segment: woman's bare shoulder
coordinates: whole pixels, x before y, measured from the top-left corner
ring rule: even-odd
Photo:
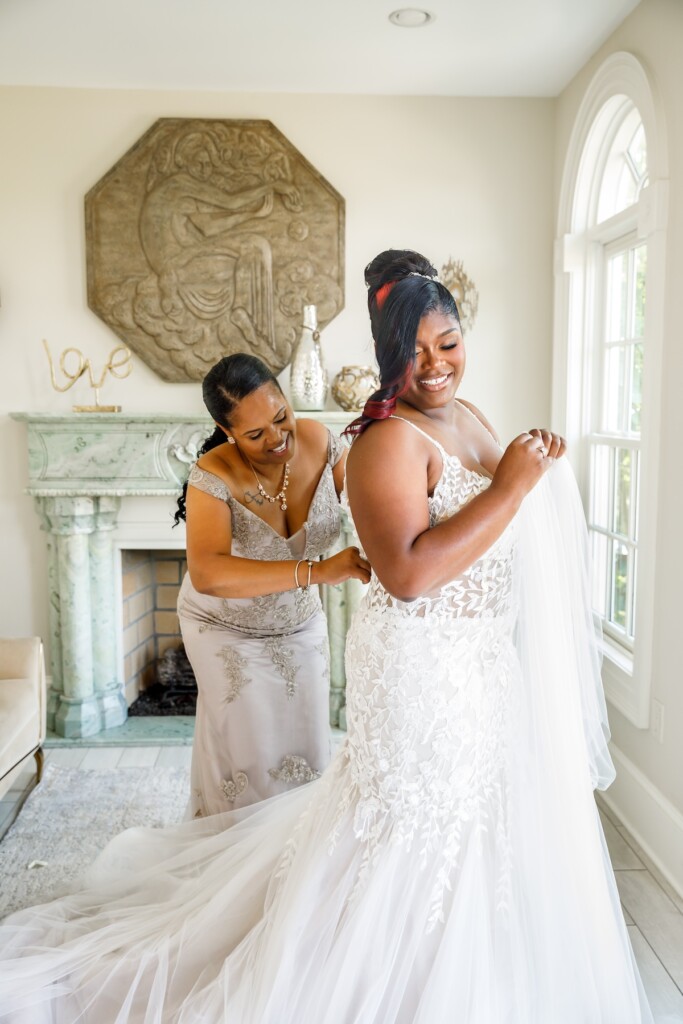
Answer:
[[[379,457],[390,458],[410,453],[413,457],[423,450],[426,457],[430,454],[429,444],[426,438],[403,419],[396,417],[374,422],[368,426],[362,434],[354,439],[348,458],[348,465]]]
[[[226,442],[201,455],[197,461],[196,466],[203,471],[212,474],[227,483],[229,483],[231,474],[230,469],[232,452],[230,451],[231,447]]]
[[[306,450],[316,454],[325,460],[327,453],[328,439],[329,433],[328,428],[317,420],[306,417],[306,418],[296,418],[296,428],[298,440]]]
[[[459,397],[458,396],[457,402],[463,406],[478,419],[497,443],[499,443],[499,437],[490,422],[477,406],[470,402]]]

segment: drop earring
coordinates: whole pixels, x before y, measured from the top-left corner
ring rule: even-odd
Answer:
[[[230,436],[231,435],[226,435],[227,437],[227,442],[230,444],[234,444],[236,443],[234,437]]]

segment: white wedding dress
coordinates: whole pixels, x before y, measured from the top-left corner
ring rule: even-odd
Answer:
[[[319,781],[254,806],[164,830],[130,830],[114,840],[95,863],[81,892],[11,916],[0,930],[0,1020],[32,1024],[401,1024],[645,1024],[652,1021],[629,943],[592,791],[611,780],[604,713],[585,589],[585,529],[571,472],[562,459],[526,499],[518,516],[482,559],[439,592],[406,605],[390,597],[374,576],[350,629],[347,646],[348,737]],[[429,505],[432,526],[452,514],[489,482],[441,450],[444,469]]]

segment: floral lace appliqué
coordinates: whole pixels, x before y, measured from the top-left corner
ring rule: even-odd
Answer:
[[[297,673],[300,666],[296,663],[293,649],[285,644],[281,637],[266,637],[264,643],[274,665],[286,683],[286,692],[288,699],[292,699],[296,692]]]
[[[307,783],[320,777],[320,772],[312,768],[304,757],[299,755],[287,755],[283,759],[279,768],[271,768],[268,773],[272,778],[289,783]]]
[[[240,771],[235,774],[234,779],[223,779],[220,784],[220,789],[228,802],[232,803],[244,792],[248,785],[248,778],[245,772]]]
[[[225,703],[231,703],[238,697],[242,689],[250,680],[244,671],[248,664],[247,660],[239,654],[235,647],[226,644],[217,654],[222,660],[228,685],[224,697]]]

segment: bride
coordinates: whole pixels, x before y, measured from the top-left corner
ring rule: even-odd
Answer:
[[[348,497],[361,542],[373,566],[373,579],[350,628],[347,645],[347,738],[324,776],[307,786],[248,808],[162,830],[129,830],[113,841],[95,862],[81,891],[7,919],[0,931],[0,1020],[36,1024],[84,1021],[96,1024],[443,1024],[641,1024],[652,1021],[632,954],[592,793],[613,779],[585,573],[585,527],[561,437],[544,430],[521,434],[502,452],[484,417],[456,395],[466,362],[456,305],[427,260],[411,251],[388,251],[366,268],[370,314],[382,384],[350,429],[356,436],[348,461]]]

